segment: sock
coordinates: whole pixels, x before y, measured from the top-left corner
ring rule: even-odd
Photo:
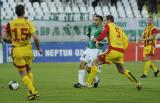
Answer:
[[[138,83],[138,82],[132,74],[126,69],[124,73],[124,74],[128,79],[134,83]]]
[[[33,74],[34,73],[30,72],[27,74],[32,81],[33,83]]]
[[[98,72],[101,73],[102,65],[98,65]]]
[[[33,84],[31,80],[28,76],[24,76],[23,75],[22,80],[24,84],[25,85],[26,85],[28,90],[31,91],[32,94],[35,94],[35,87],[34,89]]]
[[[94,79],[97,74],[98,70],[98,66],[92,66],[91,68],[91,72],[88,77],[87,84],[90,85],[91,85]]]
[[[150,64],[151,62],[150,61],[146,61],[144,67],[144,73],[147,77],[148,73],[148,69],[150,68]]]
[[[157,71],[157,69],[154,63],[152,62],[154,61],[150,61],[150,65],[151,69],[155,72]]]
[[[98,74],[97,74],[94,79],[94,81],[96,84],[99,80]]]
[[[85,70],[79,70],[78,79],[79,83],[82,85],[84,85],[84,80],[85,74]]]

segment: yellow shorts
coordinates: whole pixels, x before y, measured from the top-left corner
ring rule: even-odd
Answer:
[[[153,56],[155,53],[155,47],[151,45],[147,45],[149,46],[145,46],[143,49],[143,57],[149,56]]]
[[[113,50],[109,50],[105,52],[101,55],[97,57],[100,59],[98,60],[100,60],[104,63],[110,64],[113,63],[124,63],[124,53],[122,53],[118,51]]]
[[[27,66],[25,65],[27,65],[31,66],[32,64],[33,59],[32,46],[30,45],[26,45],[28,46],[17,47],[13,47],[12,50],[12,56],[14,65],[19,68],[23,68]]]

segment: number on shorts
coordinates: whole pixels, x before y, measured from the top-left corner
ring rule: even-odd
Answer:
[[[84,55],[81,57],[85,58],[86,56],[86,54],[82,54]]]

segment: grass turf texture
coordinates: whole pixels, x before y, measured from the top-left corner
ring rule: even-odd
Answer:
[[[17,73],[16,69],[10,64],[0,64],[0,103],[159,103],[160,101],[160,77],[155,78],[153,75],[153,71],[149,69],[149,74],[148,78],[144,79],[139,78],[143,72],[143,63],[137,63],[133,62],[131,63],[124,63],[125,67],[129,69],[134,76],[143,84],[143,88],[141,91],[137,91],[133,84],[126,78],[117,72],[117,71],[114,65],[104,65],[102,71],[101,76],[100,74],[101,79],[99,87],[95,89],[94,88],[90,89],[77,89],[73,88],[73,83],[77,83],[78,65],[80,63],[34,63],[33,66],[34,81],[40,93],[40,100],[28,101],[26,98],[27,95],[25,87],[22,84],[20,77]],[[11,91],[8,87],[8,82],[11,80],[15,80],[19,82],[20,84],[20,89],[16,91]],[[160,64],[156,66],[160,68]]]

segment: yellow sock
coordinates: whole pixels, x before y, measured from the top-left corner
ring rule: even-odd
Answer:
[[[144,67],[144,74],[147,75],[148,75],[148,70],[150,67],[151,62],[150,61],[146,61]]]
[[[25,86],[26,85],[28,89],[29,90],[30,90],[32,94],[35,94],[35,87],[34,89],[33,84],[31,80],[28,76],[24,76],[23,75],[22,80]]]
[[[98,71],[98,66],[92,66],[91,69],[91,71],[88,78],[87,83],[89,85],[91,85]]]
[[[155,73],[157,70],[157,69],[154,63],[152,62],[154,61],[150,61],[150,65],[152,70],[154,70]]]
[[[29,77],[32,81],[33,83],[33,74],[34,73],[30,72],[28,74]]]
[[[138,82],[132,74],[126,69],[124,73],[124,74],[128,79],[134,83],[138,83]]]

